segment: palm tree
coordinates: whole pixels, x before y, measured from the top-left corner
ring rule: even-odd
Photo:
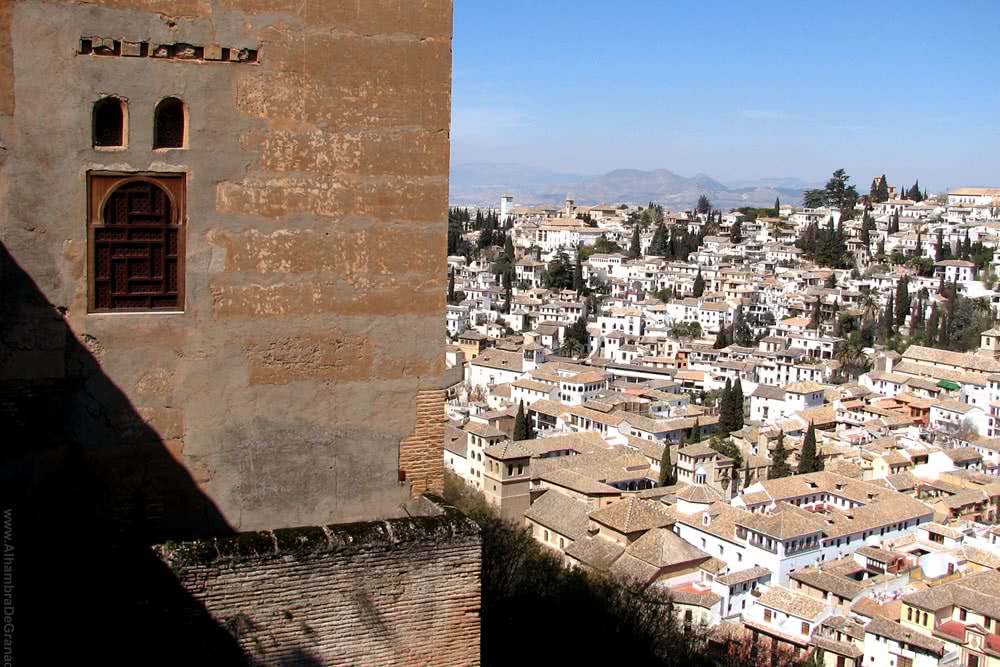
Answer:
[[[843,372],[846,373],[849,379],[856,379],[870,368],[871,363],[864,351],[851,342],[841,347],[837,355],[837,359],[840,363]]]
[[[568,337],[564,339],[564,340],[560,349],[562,356],[577,358],[582,350],[582,347],[579,341],[574,338]]]
[[[881,308],[878,298],[872,290],[863,295],[861,302],[861,308],[863,315],[864,321],[875,321],[879,316]]]

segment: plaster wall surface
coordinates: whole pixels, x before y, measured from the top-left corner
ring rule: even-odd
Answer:
[[[99,393],[86,396],[86,408],[72,410],[74,451],[83,457],[128,461],[125,472],[145,479],[145,497],[166,516],[175,511],[169,489],[157,489],[148,449],[165,447],[235,530],[245,531],[399,516],[409,497],[441,485],[443,410],[446,218],[448,183],[452,7],[450,0],[259,0],[133,0],[67,1],[20,0],[0,3],[0,238],[7,252],[54,309],[4,330],[0,382],[58,382],[68,374],[64,343],[42,325],[56,316],[96,359],[101,371],[127,399],[128,409],[111,408]],[[87,313],[87,173],[93,171],[186,173],[186,295],[182,313]],[[91,36],[155,44],[187,44],[257,49],[257,62],[221,62],[80,54],[81,38]],[[128,109],[127,146],[119,151],[91,147],[91,108],[105,94],[124,98]],[[153,111],[157,101],[175,95],[187,105],[188,135],[185,149],[152,150]],[[82,376],[71,401],[82,402],[89,380]],[[28,453],[21,463],[35,470],[46,464]]]

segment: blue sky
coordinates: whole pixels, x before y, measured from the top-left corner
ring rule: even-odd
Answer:
[[[1000,186],[1000,0],[940,2],[866,2],[654,0],[454,0],[452,164],[475,162],[515,162],[571,173],[596,174],[618,168],[666,168],[686,176],[702,172],[724,181],[791,176],[819,182],[840,166],[865,190],[874,174],[887,173],[890,183],[911,183],[915,177],[933,190],[972,184]]]

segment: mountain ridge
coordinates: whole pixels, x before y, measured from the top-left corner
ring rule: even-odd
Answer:
[[[702,194],[706,195],[716,208],[732,208],[744,206],[772,206],[776,197],[787,203],[798,203],[808,182],[792,177],[766,178],[740,181],[727,185],[702,172],[687,177],[665,168],[646,170],[631,168],[619,168],[595,176],[584,176],[512,163],[464,163],[452,167],[450,204],[461,206],[497,206],[501,195],[512,194],[516,205],[560,204],[568,196],[581,205],[604,203],[629,203],[642,204],[652,201],[671,208],[692,208]]]

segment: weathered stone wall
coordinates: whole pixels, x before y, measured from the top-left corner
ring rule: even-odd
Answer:
[[[445,514],[367,523],[267,531],[158,547],[159,552],[184,585],[236,639],[256,664],[467,666],[479,663],[480,543],[477,526],[453,510]]]
[[[18,0],[0,5],[0,240],[54,310],[25,319],[4,334],[0,382],[59,382],[74,371],[74,454],[107,462],[102,468],[132,474],[152,517],[199,521],[158,484],[152,449],[163,450],[183,466],[230,526],[243,531],[399,516],[403,502],[427,488],[440,490],[446,227],[450,116],[451,0]],[[182,172],[187,173],[186,298],[182,314],[100,314],[87,312],[87,170]],[[194,62],[78,54],[82,36],[168,44],[183,43],[257,49],[255,63]],[[119,95],[128,101],[128,146],[120,151],[91,148],[91,105],[102,95]],[[37,325],[57,313],[127,401],[110,405],[84,371],[67,367],[66,343]],[[170,94],[183,99],[189,115],[189,144],[182,150],[152,151],[152,111],[158,100]],[[37,460],[24,465],[39,475]]]

